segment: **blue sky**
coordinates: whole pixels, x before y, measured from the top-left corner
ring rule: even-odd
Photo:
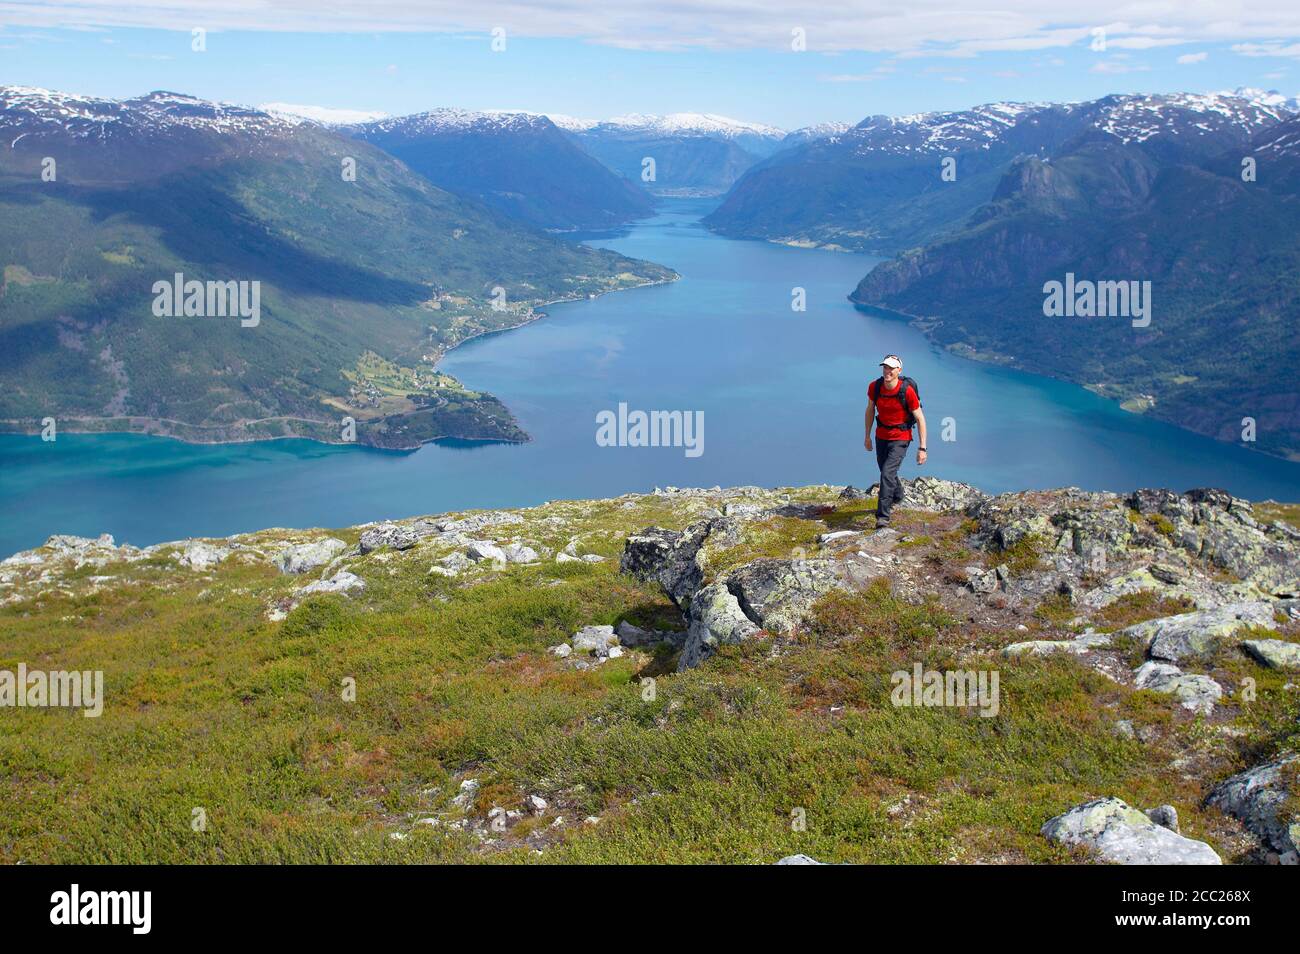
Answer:
[[[1215,34],[1187,27],[1111,26],[1106,50],[1094,50],[1086,22],[1063,28],[1050,22],[1017,26],[1000,39],[954,33],[934,37],[915,29],[878,49],[828,48],[815,27],[808,28],[808,50],[795,52],[776,26],[756,42],[713,42],[707,35],[651,29],[650,36],[594,35],[545,36],[507,30],[505,51],[492,52],[488,26],[478,29],[391,29],[349,33],[350,23],[324,20],[312,30],[210,28],[204,53],[191,51],[191,30],[86,22],[74,29],[13,12],[25,5],[0,3],[0,84],[39,86],[119,98],[161,88],[245,104],[280,102],[401,114],[439,106],[524,109],[598,119],[629,112],[709,112],[790,128],[830,120],[855,122],[872,113],[903,113],[963,107],[995,100],[1079,100],[1116,92],[1191,90],[1198,92],[1245,86],[1275,88],[1290,96],[1300,92],[1300,47],[1285,35],[1254,28]],[[1278,23],[1263,30],[1292,29],[1281,14]]]

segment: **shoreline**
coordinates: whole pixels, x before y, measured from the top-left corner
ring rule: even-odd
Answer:
[[[138,416],[106,417],[81,415],[64,419],[55,418],[57,430],[69,434],[128,434],[169,439],[195,446],[246,444],[280,440],[306,440],[328,446],[358,446],[377,451],[409,453],[441,440],[462,440],[480,443],[501,443],[523,445],[533,441],[529,434],[523,440],[499,436],[441,434],[421,439],[415,443],[389,447],[361,441],[328,440],[310,433],[291,433],[260,436],[249,433],[223,438],[201,439],[200,435],[185,435],[165,431],[167,424],[190,430],[223,430],[244,428],[241,424],[218,425],[194,424],[173,419]],[[530,308],[530,314],[520,322],[470,335],[438,353],[430,367],[435,370],[452,351],[471,341],[484,337],[516,330],[548,316],[542,309],[557,304],[591,300],[610,294],[680,281],[681,275],[674,270],[671,278],[651,280],[586,296],[568,296],[540,302]],[[43,430],[37,418],[33,425],[26,420],[0,419],[0,434],[35,437]],[[334,429],[336,422],[284,415],[258,419],[250,423],[292,421]],[[110,422],[125,421],[138,426],[112,427],[77,427],[76,422]],[[404,415],[386,415],[357,423],[376,424],[399,418]],[[510,411],[510,420],[518,428],[518,421]]]
[[[1236,446],[1241,442],[1225,441],[1212,434],[1199,431],[1176,421],[1151,412],[1150,408],[1138,412],[1123,406],[1124,401],[1106,394],[1095,387],[1072,378],[1059,376],[1023,366],[1015,356],[976,351],[962,341],[944,344],[931,335],[931,329],[944,320],[934,316],[920,316],[856,299],[851,294],[845,297],[857,308],[870,309],[904,322],[922,333],[930,344],[953,356],[982,364],[1005,368],[1076,386],[1113,404],[1125,413],[1152,419],[1198,436],[1210,439],[1227,446]],[[1254,447],[1244,447],[1249,451],[1271,459],[1300,464],[1300,454],[1289,455],[1271,452]]]

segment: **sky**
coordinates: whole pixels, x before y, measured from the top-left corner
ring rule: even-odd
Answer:
[[[0,85],[27,85],[120,99],[159,89],[249,105],[280,103],[398,115],[443,106],[477,109],[521,109],[599,119],[629,113],[707,112],[790,129],[826,121],[857,122],[865,116],[963,108],[997,100],[1070,101],[1126,92],[1213,91],[1248,86],[1300,94],[1300,3],[1185,0],[1092,0],[1085,12],[1062,12],[1063,4],[1018,0],[888,0],[842,0],[818,5],[784,0],[523,0],[508,3],[429,0],[138,0],[131,2],[14,3],[0,0]],[[195,29],[204,30],[202,50],[195,50]]]

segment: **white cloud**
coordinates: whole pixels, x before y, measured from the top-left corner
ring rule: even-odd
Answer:
[[[1280,42],[1267,42],[1265,43],[1239,43],[1232,46],[1233,51],[1245,56],[1256,57],[1285,57],[1300,58],[1300,43],[1284,44]]]
[[[1105,74],[1120,74],[1149,71],[1150,67],[1145,65],[1126,62],[1119,59],[1113,58],[1096,63],[1091,68],[1090,72]]]
[[[398,31],[468,34],[488,47],[490,28],[501,25],[516,44],[532,37],[565,37],[630,49],[789,49],[792,28],[805,29],[809,51],[861,50],[921,56],[973,57],[985,52],[1048,50],[1085,42],[1096,25],[1106,28],[1108,48],[1141,50],[1190,42],[1232,42],[1266,52],[1238,51],[1252,56],[1300,56],[1300,52],[1274,52],[1300,36],[1300,6],[1292,0],[1259,0],[1235,5],[1228,16],[1222,3],[1187,3],[1182,0],[1097,0],[1074,13],[1040,0],[999,0],[995,11],[983,0],[849,0],[813,5],[797,0],[619,0],[604,3],[567,0],[385,0],[384,4],[359,0],[145,0],[131,5],[117,0],[0,0],[0,23],[41,27],[150,27],[173,30],[202,26],[212,31],[241,30],[370,33]]]
[[[1205,61],[1208,56],[1208,52],[1200,52],[1196,53],[1180,55],[1175,61],[1181,65],[1189,65],[1199,63]]]

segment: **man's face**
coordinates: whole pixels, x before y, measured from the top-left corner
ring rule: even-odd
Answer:
[[[883,378],[886,385],[891,387],[897,382],[900,375],[900,369],[882,365]]]

